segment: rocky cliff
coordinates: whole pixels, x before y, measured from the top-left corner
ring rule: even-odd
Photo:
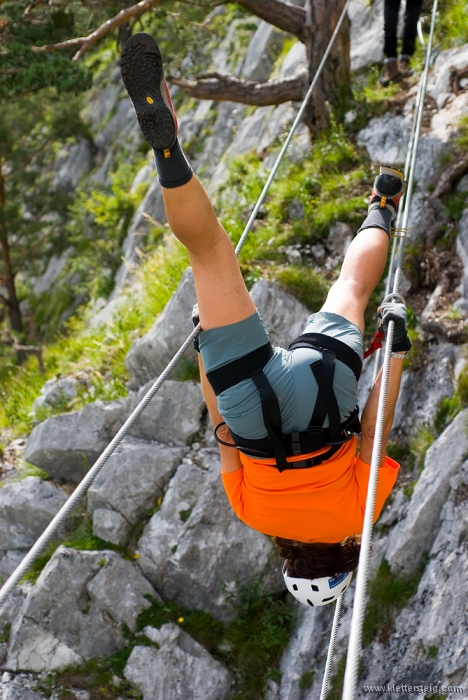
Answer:
[[[91,487],[82,510],[61,534],[67,546],[52,547],[31,581],[25,582],[1,609],[0,663],[3,670],[0,695],[3,700],[41,700],[46,697],[211,700],[263,697],[269,700],[314,700],[319,697],[333,610],[307,609],[285,602],[279,563],[269,539],[243,525],[230,510],[219,476],[219,461],[197,380],[168,380]],[[359,696],[366,697],[365,686],[431,686],[430,690],[373,690],[375,697],[433,698],[438,687],[465,688],[442,691],[445,697],[468,697],[467,569],[468,397],[464,348],[468,302],[468,179],[456,163],[463,160],[463,118],[468,106],[468,44],[438,54],[432,68],[418,158],[403,290],[412,311],[413,358],[405,371],[390,449],[402,463],[402,475],[377,525]],[[147,334],[135,340],[124,361],[131,378],[127,395],[113,401],[96,401],[37,423],[26,441],[24,459],[46,473],[17,481],[9,471],[0,490],[0,575],[8,577],[192,329],[189,315],[195,296],[191,272],[187,269],[173,297]],[[260,174],[269,172],[282,135],[297,111],[297,105],[248,109],[243,105],[198,103],[181,112],[180,134],[211,196],[237,203],[243,212],[252,203],[239,201],[230,178],[231,159],[253,153],[261,161]],[[143,146],[130,102],[125,95],[115,65],[90,94],[86,110],[96,152],[85,140],[66,146],[56,159],[56,185],[69,190],[109,178],[121,153]],[[144,183],[147,191],[129,226],[113,295],[95,307],[88,321],[96,327],[109,327],[117,310],[127,304],[139,282],[140,246],[152,222],[165,225],[160,189],[149,159],[136,174],[133,189]],[[387,101],[384,113],[368,116],[354,138],[369,163],[404,163],[415,105],[416,89],[411,81]],[[259,279],[250,292],[276,344],[283,345],[298,334],[311,309],[271,279]],[[213,64],[247,78],[267,79],[273,69],[271,46],[284,40],[271,26],[259,22],[242,57],[232,66],[230,51],[236,27],[212,57]],[[332,277],[356,226],[339,218],[319,241],[305,242],[283,250],[292,266],[306,259]],[[375,37],[382,20],[382,2],[353,1],[351,10],[352,64],[360,72],[382,58]],[[48,380],[35,407],[60,405],[80,392],[79,377]],[[331,695],[338,698],[352,610],[353,588],[345,595]],[[300,43],[290,46],[276,70],[288,76],[301,69],[305,57]],[[310,150],[309,134],[301,127],[291,146],[290,159],[300,167]],[[250,621],[252,635],[273,636],[257,658],[255,647],[239,643]],[[373,367],[369,361],[360,384],[361,406],[370,387]],[[61,268],[56,259],[37,284],[49,285]],[[305,216],[300,200],[291,201],[289,216],[300,221]],[[344,116],[348,126],[363,117],[356,108]],[[261,607],[272,617],[259,618]]]

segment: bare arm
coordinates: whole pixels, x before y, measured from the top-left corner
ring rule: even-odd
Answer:
[[[213,428],[224,421],[218,410],[216,397],[204,370],[201,354],[199,352],[199,363],[201,383],[203,393]],[[242,464],[237,449],[228,447],[218,443],[221,460],[222,472],[227,473],[234,472],[242,468]],[[234,444],[231,434],[227,425],[223,425],[218,431],[218,435],[223,441]]]
[[[370,464],[372,458],[378,406],[382,375],[382,368],[372,388],[362,414],[361,423],[362,430],[361,434],[360,451],[360,457],[365,463]],[[403,368],[403,359],[392,358],[390,361],[390,368],[386,407],[384,423],[381,458],[380,466],[383,466],[385,459],[387,440],[393,424],[394,414],[399,393]]]

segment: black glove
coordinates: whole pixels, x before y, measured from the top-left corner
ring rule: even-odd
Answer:
[[[394,322],[393,342],[391,352],[402,352],[410,350],[412,346],[407,333],[407,312],[404,304],[397,302],[385,302],[379,307],[377,312],[379,321],[379,328],[383,328],[386,338],[388,330],[388,325],[390,321]]]
[[[197,325],[198,325],[200,321],[199,318],[198,303],[197,303],[193,306],[192,313],[192,322],[195,329]],[[198,352],[200,352],[199,345],[199,336],[197,336],[193,341],[193,345],[194,349]]]

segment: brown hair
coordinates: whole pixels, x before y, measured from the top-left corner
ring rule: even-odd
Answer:
[[[350,536],[337,543],[307,543],[276,537],[272,538],[280,556],[286,561],[286,570],[289,576],[296,578],[304,578],[311,579],[332,576],[342,573],[354,571],[358,567],[361,544],[361,536]]]

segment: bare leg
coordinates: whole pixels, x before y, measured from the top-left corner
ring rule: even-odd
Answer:
[[[346,318],[364,331],[364,315],[370,296],[378,283],[384,271],[387,258],[389,243],[388,235],[382,230],[377,228],[368,228],[360,232],[353,240],[347,251],[339,277],[330,290],[326,301],[321,310],[336,313]]]
[[[237,322],[245,319],[255,313],[255,307],[250,297],[241,274],[232,244],[226,232],[218,221],[210,200],[198,179],[194,176],[186,185],[172,189],[162,187],[165,209],[169,224],[175,235],[187,248],[194,275],[201,325],[204,330]]]

